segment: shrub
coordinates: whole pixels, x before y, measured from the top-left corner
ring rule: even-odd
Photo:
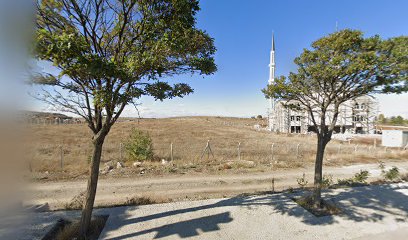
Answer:
[[[326,175],[323,175],[322,181],[321,184],[323,188],[329,188],[332,184],[333,186],[333,176],[330,174]]]
[[[369,172],[366,170],[360,170],[360,172],[356,173],[352,178],[342,179],[338,179],[338,183],[337,184],[341,186],[341,185],[350,186],[357,186],[361,184],[366,184],[369,176]]]
[[[400,175],[399,170],[398,168],[394,166],[395,167],[393,167],[387,171],[385,171],[383,172],[384,176],[385,179],[391,181],[397,180],[398,179]]]
[[[152,140],[148,132],[144,132],[138,129],[134,128],[133,128],[129,137],[127,141],[124,146],[128,157],[128,159],[135,161],[142,160],[149,160],[153,158],[153,153]]]
[[[360,172],[355,174],[353,179],[354,181],[352,182],[363,183],[367,183],[367,180],[369,176],[369,172],[366,170],[360,170]]]
[[[300,188],[304,188],[308,183],[308,182],[305,177],[305,173],[302,174],[304,175],[300,178],[297,178],[297,182],[300,187]]]

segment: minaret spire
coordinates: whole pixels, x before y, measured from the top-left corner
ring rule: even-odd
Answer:
[[[275,73],[275,48],[274,33],[272,33],[272,42],[270,54],[270,61],[269,68],[270,70],[268,84],[270,84],[274,83]]]
[[[269,72],[269,76],[268,83],[270,85],[274,84],[275,80],[275,49],[274,32],[272,32],[272,42],[270,54]],[[273,98],[269,98],[269,106],[268,115],[269,129],[270,131],[274,131],[275,127],[275,115],[274,110],[275,112],[275,99]]]
[[[275,47],[274,38],[274,32],[272,32],[272,46],[271,50],[274,51],[275,51]]]

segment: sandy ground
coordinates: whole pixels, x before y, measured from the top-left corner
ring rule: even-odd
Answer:
[[[399,240],[406,239],[408,226],[408,183],[395,184],[330,190],[323,192],[325,199],[329,199],[342,209],[342,214],[334,216],[316,217],[292,201],[292,197],[302,194],[301,192],[262,195],[194,201],[190,201],[140,206],[108,208],[95,210],[95,214],[108,214],[109,218],[99,239],[266,239],[297,239],[301,240],[310,239],[391,239]],[[25,224],[24,235],[19,239],[39,239],[52,225],[60,217],[68,218],[79,217],[79,211],[56,211],[58,212],[34,213],[30,218],[31,224]]]
[[[313,168],[309,168],[288,170],[283,170],[259,173],[253,173],[230,175],[180,175],[167,177],[145,178],[141,177],[135,178],[114,178],[100,179],[95,202],[96,206],[108,206],[114,204],[120,204],[126,201],[128,198],[144,196],[152,199],[177,201],[214,198],[229,197],[242,193],[251,193],[259,191],[272,191],[272,179],[275,179],[274,187],[276,191],[282,190],[291,187],[298,187],[296,179],[302,176],[303,171],[306,175],[306,179],[312,184]],[[48,203],[51,209],[61,209],[75,196],[86,189],[86,180],[79,180],[75,181],[45,182],[30,183],[26,192],[25,204],[41,204]],[[375,179],[379,177],[381,173],[377,164],[362,164],[343,167],[324,167],[324,173],[333,175],[334,183],[339,178],[351,177],[362,169],[369,170],[371,179]],[[396,166],[404,173],[408,171],[408,162],[387,162],[387,167]]]

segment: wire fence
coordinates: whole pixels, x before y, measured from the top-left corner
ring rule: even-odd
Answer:
[[[153,144],[154,159],[149,161],[159,161],[164,160],[169,162],[184,163],[204,164],[209,161],[213,161],[222,163],[234,161],[252,161],[257,164],[272,164],[278,167],[298,167],[304,164],[313,162],[316,154],[316,145],[314,141],[292,142],[275,142],[253,141],[247,142],[243,139],[233,141],[203,139],[202,141],[189,142],[177,140],[168,143],[162,142]],[[31,146],[29,160],[38,170],[59,169],[63,169],[68,170],[78,168],[86,169],[92,155],[92,146],[88,144],[43,144]],[[325,155],[325,159],[328,164],[340,161],[345,163],[350,162],[364,162],[365,160],[400,159],[408,158],[408,149],[404,148],[390,148],[379,146],[375,142],[372,144],[361,144],[330,142],[326,148]],[[108,143],[104,144],[102,155],[102,162],[115,161],[127,162],[129,159],[124,146],[124,142]]]

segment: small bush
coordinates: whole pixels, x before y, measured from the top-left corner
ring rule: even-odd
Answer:
[[[389,181],[393,181],[398,179],[400,175],[399,170],[398,168],[394,166],[395,167],[393,167],[387,171],[384,171],[383,174],[385,179]]]
[[[308,183],[308,182],[305,177],[305,173],[302,174],[304,175],[300,178],[297,178],[297,182],[300,188],[304,188]]]
[[[153,158],[153,153],[152,140],[149,134],[138,129],[134,128],[133,128],[129,137],[127,141],[124,146],[129,160],[136,161],[140,161],[149,160]]]
[[[358,186],[362,184],[367,184],[367,180],[369,176],[369,172],[366,170],[360,170],[360,172],[356,173],[352,178],[342,179],[338,179],[338,181],[337,185],[344,186]]]
[[[321,181],[321,186],[324,188],[329,188],[332,184],[333,186],[333,176],[330,174],[326,175],[323,175],[322,182]]]
[[[353,182],[362,183],[367,183],[367,180],[369,176],[369,171],[365,170],[360,170],[360,172],[355,174],[353,180],[355,181]]]

